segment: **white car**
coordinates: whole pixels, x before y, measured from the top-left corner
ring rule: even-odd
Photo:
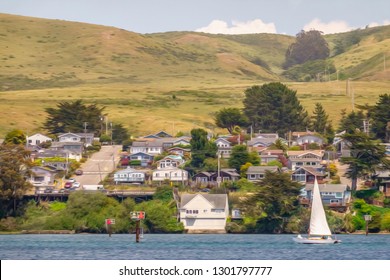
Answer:
[[[66,181],[73,183],[76,182],[75,178],[70,178]]]
[[[78,182],[74,182],[72,186],[74,188],[78,188],[82,185]]]

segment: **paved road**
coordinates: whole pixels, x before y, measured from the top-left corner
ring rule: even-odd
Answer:
[[[74,176],[76,180],[82,184],[80,185],[96,185],[100,183],[106,176],[114,170],[120,159],[120,153],[123,146],[115,145],[113,146],[102,146],[101,150],[93,154],[86,162],[82,164],[80,169],[84,170],[83,171],[83,175],[79,176]]]

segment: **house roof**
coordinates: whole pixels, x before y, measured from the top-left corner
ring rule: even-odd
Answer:
[[[125,169],[120,170],[116,172],[114,173],[116,174],[120,174],[135,173],[144,173],[144,172],[128,167]]]
[[[215,173],[210,172],[202,171],[204,172],[200,172],[194,175],[193,177],[201,177],[199,176],[203,175],[207,177],[209,178]]]
[[[219,138],[215,140],[216,144],[218,142],[223,142],[227,144],[231,145],[231,142],[224,138]]]
[[[192,150],[188,148],[176,147],[172,147],[167,150],[169,151],[179,150],[185,152],[189,152]]]
[[[84,144],[80,142],[52,142],[51,148],[54,148],[68,146],[84,146]]]
[[[294,174],[301,170],[304,170],[309,173],[316,176],[321,176],[321,177],[325,175],[325,173],[317,170],[318,169],[316,169],[312,167],[301,167],[297,169],[292,173]]]
[[[238,177],[240,176],[235,169],[222,169],[219,171],[224,172],[234,177]],[[217,172],[216,173],[217,175]]]
[[[39,133],[36,133],[32,135],[27,137],[29,139],[33,137],[42,137],[52,140],[51,138],[43,134]]]
[[[141,155],[146,155],[150,157],[154,157],[155,156],[147,153],[141,152],[136,152],[138,153],[133,153],[128,155],[128,156]]]
[[[261,155],[282,155],[284,154],[283,150],[277,149],[273,150],[267,149],[266,150],[262,150],[261,153]]]
[[[171,135],[164,131],[159,131],[159,132],[152,134],[147,135],[142,138],[159,138],[168,137],[172,137]]]
[[[250,166],[247,171],[247,174],[257,174],[261,173],[262,174],[266,172],[266,171],[277,172],[279,171],[279,167],[275,166]]]
[[[250,146],[258,145],[260,144],[264,146],[269,146],[274,143],[278,139],[276,138],[254,138],[251,140],[247,141],[247,145]]]
[[[132,143],[132,147],[162,147],[162,143],[159,141],[135,141]]]
[[[344,184],[319,184],[320,193],[321,192],[343,192],[350,189],[349,188],[348,185]],[[312,191],[314,186],[314,184],[306,184],[305,189],[307,191]]]
[[[46,167],[39,166],[35,166],[31,168],[32,172],[36,174],[36,175],[41,174],[44,172],[56,173],[56,172],[55,168],[54,168],[50,166],[44,166]]]
[[[292,132],[291,135],[293,137],[300,137],[308,135],[313,135],[314,133],[315,132],[308,131],[305,131],[301,132]]]
[[[390,178],[390,170],[379,170],[381,171],[377,171],[375,175],[378,179],[379,178],[385,179]]]
[[[181,208],[183,208],[192,200],[196,197],[199,196],[203,197],[205,199],[210,202],[214,208],[221,209],[223,209],[227,207],[227,194],[183,194],[181,197],[181,205],[180,203]]]
[[[303,150],[299,151],[287,151],[287,156],[291,157],[292,156],[296,157],[300,157],[310,153],[315,155],[319,157],[322,157],[324,155],[324,151],[322,150]]]

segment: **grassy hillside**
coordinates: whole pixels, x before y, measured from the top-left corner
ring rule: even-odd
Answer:
[[[115,28],[81,23],[42,19],[0,14],[0,139],[10,129],[19,128],[30,134],[39,130],[46,116],[43,109],[55,106],[59,101],[81,99],[88,103],[94,102],[105,107],[111,121],[123,123],[135,135],[151,133],[163,129],[169,132],[188,131],[195,126],[217,131],[213,125],[212,113],[223,107],[242,106],[243,91],[250,86],[270,81],[282,81],[282,66],[286,49],[295,40],[291,36],[268,34],[234,35],[215,35],[191,32],[174,32],[143,35]],[[390,26],[326,36],[333,53],[331,59],[339,71],[339,82],[335,75],[331,76],[332,82],[322,83],[297,83],[285,81],[290,87],[298,91],[298,97],[311,114],[315,102],[322,102],[334,122],[338,121],[341,109],[352,110],[352,96],[346,96],[344,79],[351,78],[355,101],[359,104],[374,103],[379,94],[390,93],[389,70],[383,68],[383,53],[388,58]],[[337,54],[339,42],[343,42],[343,50]]]

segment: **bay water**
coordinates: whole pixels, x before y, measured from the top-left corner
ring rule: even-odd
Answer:
[[[342,244],[315,245],[299,244],[294,243],[292,239],[295,235],[232,234],[145,234],[141,242],[135,243],[135,234],[114,234],[110,237],[105,234],[18,234],[14,235],[0,235],[0,259],[5,260],[390,260],[390,235],[372,234],[367,236],[363,235],[339,235],[338,239],[342,240]]]

